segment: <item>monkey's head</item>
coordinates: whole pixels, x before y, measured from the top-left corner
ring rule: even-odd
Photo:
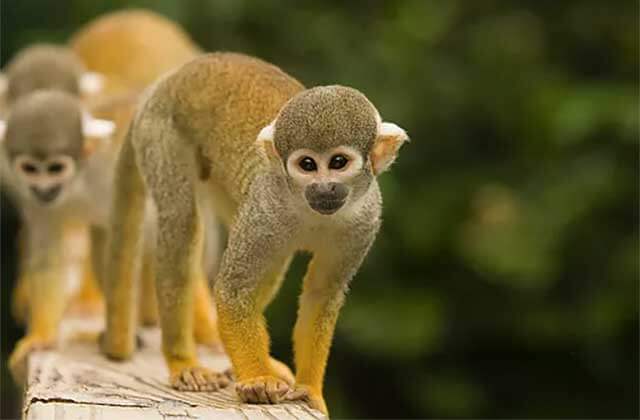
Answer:
[[[358,201],[368,190],[375,177],[387,169],[395,159],[399,148],[408,138],[404,130],[394,124],[382,122],[377,110],[363,94],[354,89],[341,86],[325,86],[306,90],[293,97],[281,110],[277,118],[259,133],[258,142],[273,165],[282,168],[292,193],[301,197],[313,211],[325,215],[330,215]]]
[[[6,102],[11,104],[20,98],[37,90],[49,89],[58,90],[77,96],[84,96],[96,94],[101,90],[104,82],[104,77],[96,73],[86,71],[84,66],[78,57],[69,48],[46,44],[36,44],[21,51],[10,61],[0,76],[0,93],[6,96]]]
[[[51,205],[62,201],[66,191],[81,169],[87,157],[95,150],[98,143],[110,138],[115,128],[113,122],[94,119],[84,111],[78,99],[66,93],[52,90],[36,91],[19,99],[12,107],[6,121],[0,121],[0,137],[18,189],[26,198],[34,199],[42,205]]]

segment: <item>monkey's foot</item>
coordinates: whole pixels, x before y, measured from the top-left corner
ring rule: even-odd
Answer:
[[[133,345],[128,343],[128,337],[123,337],[122,333],[116,337],[111,336],[106,332],[101,332],[98,336],[98,341],[101,351],[107,358],[118,361],[130,359],[134,351],[143,347],[145,342],[136,334],[134,336],[134,340]]]
[[[259,404],[275,404],[283,400],[283,397],[289,392],[290,388],[287,382],[275,376],[259,376],[242,381],[237,382],[235,388],[237,395],[243,402]]]
[[[228,371],[221,373],[199,366],[193,366],[178,370],[177,372],[171,374],[170,381],[172,387],[181,391],[216,391],[226,387],[231,383],[231,379],[229,375]]]
[[[33,351],[49,349],[55,347],[55,340],[43,338],[35,335],[28,335],[18,341],[9,359],[8,363],[10,371],[15,382],[19,384],[25,383],[26,375],[26,360],[28,355]]]
[[[327,407],[321,392],[316,391],[312,388],[308,386],[304,385],[296,385],[291,391],[287,393],[283,399],[287,401],[303,401],[307,403],[312,408],[316,409],[325,414],[328,415]]]

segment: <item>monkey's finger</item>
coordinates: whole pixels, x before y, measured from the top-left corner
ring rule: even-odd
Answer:
[[[231,381],[235,381],[235,376],[232,368],[230,368],[221,373],[225,376]]]
[[[236,388],[237,393],[243,401],[250,403],[260,403],[259,398],[252,384],[248,384],[244,385],[240,384]]]
[[[181,373],[179,380],[179,383],[185,388],[182,390],[191,391],[196,391],[197,387],[195,383],[195,380],[191,371],[190,370],[186,370]]]
[[[219,387],[222,388],[229,386],[232,381],[225,373],[221,373],[223,374],[215,374],[215,380]]]
[[[309,396],[309,394],[307,390],[303,388],[296,388],[291,390],[285,395],[283,399],[289,401],[297,401],[304,400],[302,401],[308,400]]]
[[[204,375],[202,371],[197,369],[193,369],[191,372],[192,376],[193,376],[196,387],[201,388],[209,388],[210,381],[207,380]]]
[[[270,381],[272,382],[267,382],[266,387],[266,392],[269,402],[274,404],[279,402],[282,398],[288,391],[288,386],[280,381]]]
[[[253,388],[254,391],[257,396],[258,400],[257,402],[264,403],[270,403],[269,398],[266,391],[267,383],[266,381],[260,381],[262,382],[254,383]]]
[[[230,383],[227,377],[222,374],[215,372],[210,371],[206,371],[204,376],[208,389],[214,391],[227,387]]]
[[[276,391],[278,395],[280,400],[289,392],[291,388],[289,384],[288,383],[278,382]]]

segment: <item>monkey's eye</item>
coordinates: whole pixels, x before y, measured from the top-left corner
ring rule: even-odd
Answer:
[[[348,158],[343,155],[339,154],[338,155],[334,155],[331,159],[329,164],[329,168],[332,169],[338,170],[344,168],[348,162]]]
[[[26,162],[21,165],[21,169],[26,173],[31,174],[35,174],[37,171],[38,173],[38,168],[34,165],[31,163]]]
[[[306,157],[302,158],[299,162],[299,164],[300,168],[306,172],[310,172],[315,171],[317,170],[317,166],[315,161],[310,157]]]
[[[58,174],[62,172],[64,170],[65,166],[64,164],[56,162],[57,163],[53,163],[48,166],[48,172],[51,174]]]

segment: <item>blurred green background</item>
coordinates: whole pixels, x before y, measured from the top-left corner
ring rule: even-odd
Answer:
[[[308,85],[341,83],[364,91],[384,116],[407,130],[413,141],[404,147],[393,170],[380,179],[385,200],[384,225],[376,244],[355,280],[338,324],[326,380],[326,396],[334,417],[545,418],[638,418],[638,262],[640,254],[638,239],[638,3],[634,1],[414,0],[385,1],[185,0],[96,1],[70,0],[63,2],[24,0],[2,2],[1,63],[34,41],[64,42],[77,27],[103,12],[124,7],[149,7],[181,23],[204,49],[242,51],[277,64]],[[6,200],[2,202],[2,416],[13,417],[19,392],[6,375],[6,358],[20,332],[8,312],[9,292],[15,279],[15,234],[18,223]],[[281,293],[268,311],[274,354],[291,361],[290,337],[305,259],[297,260]]]

